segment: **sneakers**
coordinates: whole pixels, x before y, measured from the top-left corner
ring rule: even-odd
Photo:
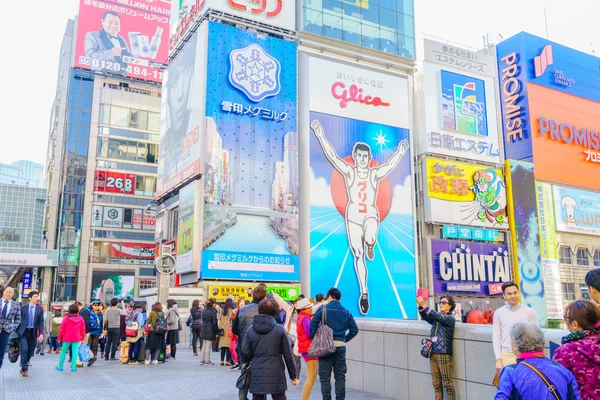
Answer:
[[[45,352],[40,352],[39,354],[40,356],[44,356],[45,354]]]
[[[55,366],[55,369],[58,371],[63,371],[63,368],[59,367],[60,366]]]
[[[141,363],[137,361],[129,361],[129,363],[127,364],[132,365],[138,365]]]
[[[152,365],[156,365],[159,363],[157,362],[159,361],[155,360],[151,362]]]
[[[220,366],[224,366],[225,365],[223,361],[221,361],[220,364]]]
[[[234,370],[238,368],[240,364],[238,363],[236,363],[229,369]]]
[[[201,360],[200,363],[200,365],[204,365],[207,363],[203,360]]]
[[[90,361],[89,359],[87,365],[88,367],[92,366],[97,359],[96,357],[92,357],[91,359],[90,357]]]
[[[368,244],[366,245],[367,249],[366,257],[371,261],[374,259],[374,244],[372,245],[368,245]]]
[[[370,307],[369,300],[369,294],[367,293],[363,293],[365,294],[362,294],[359,300],[359,307],[360,313],[365,316],[368,312]]]
[[[232,365],[230,362],[226,362],[225,365],[226,366],[228,367]]]
[[[150,360],[145,360],[144,364],[146,365],[150,365]]]
[[[206,362],[205,365],[207,365],[214,366],[215,364],[210,361]]]
[[[77,372],[77,371],[76,367],[75,369],[71,369],[71,372]]]

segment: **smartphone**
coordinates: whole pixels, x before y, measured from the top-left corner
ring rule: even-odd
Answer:
[[[417,292],[417,297],[419,297],[419,296],[423,298],[423,301],[427,302],[428,300],[429,294],[429,290],[425,288],[419,288]]]

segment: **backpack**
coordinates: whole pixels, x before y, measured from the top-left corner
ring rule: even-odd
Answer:
[[[167,331],[167,327],[168,325],[166,319],[164,318],[164,314],[160,314],[157,318],[153,325],[153,329],[156,334],[165,334]]]
[[[81,314],[83,317],[83,311],[87,311],[89,315],[88,321],[86,325],[86,332],[90,332],[94,331],[98,329],[100,324],[98,316],[91,310],[89,309],[82,309]]]

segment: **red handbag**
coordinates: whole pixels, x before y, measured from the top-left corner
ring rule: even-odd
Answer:
[[[233,334],[231,326],[229,330],[227,337],[228,335],[228,338],[233,339],[235,335]]]

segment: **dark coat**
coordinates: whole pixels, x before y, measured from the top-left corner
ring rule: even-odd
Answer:
[[[33,327],[36,333],[35,335],[36,339],[39,335],[42,335],[44,331],[43,310],[41,306],[35,305]],[[27,304],[21,307],[21,321],[17,331],[20,337],[23,336],[28,325],[29,311],[29,302]]]
[[[296,379],[296,372],[295,365],[287,335],[283,326],[276,323],[275,319],[269,315],[260,314],[255,316],[252,326],[248,329],[242,350],[245,360],[252,362],[251,370],[252,370],[249,392],[255,394],[275,394],[284,393],[287,389],[284,360],[291,380]]]
[[[217,311],[213,308],[204,308],[202,315],[202,326],[200,336],[201,340],[209,340],[213,341],[216,340],[218,328],[218,322]]]
[[[433,343],[432,349],[432,353],[453,355],[453,339],[456,321],[454,316],[450,314],[443,314],[427,307],[423,309],[419,308],[419,313],[424,320],[432,325],[430,336],[433,337],[437,337],[437,341]]]
[[[190,309],[190,316],[192,319],[191,328],[193,329],[197,329],[202,327],[202,320],[203,308],[199,308],[195,309]]]

